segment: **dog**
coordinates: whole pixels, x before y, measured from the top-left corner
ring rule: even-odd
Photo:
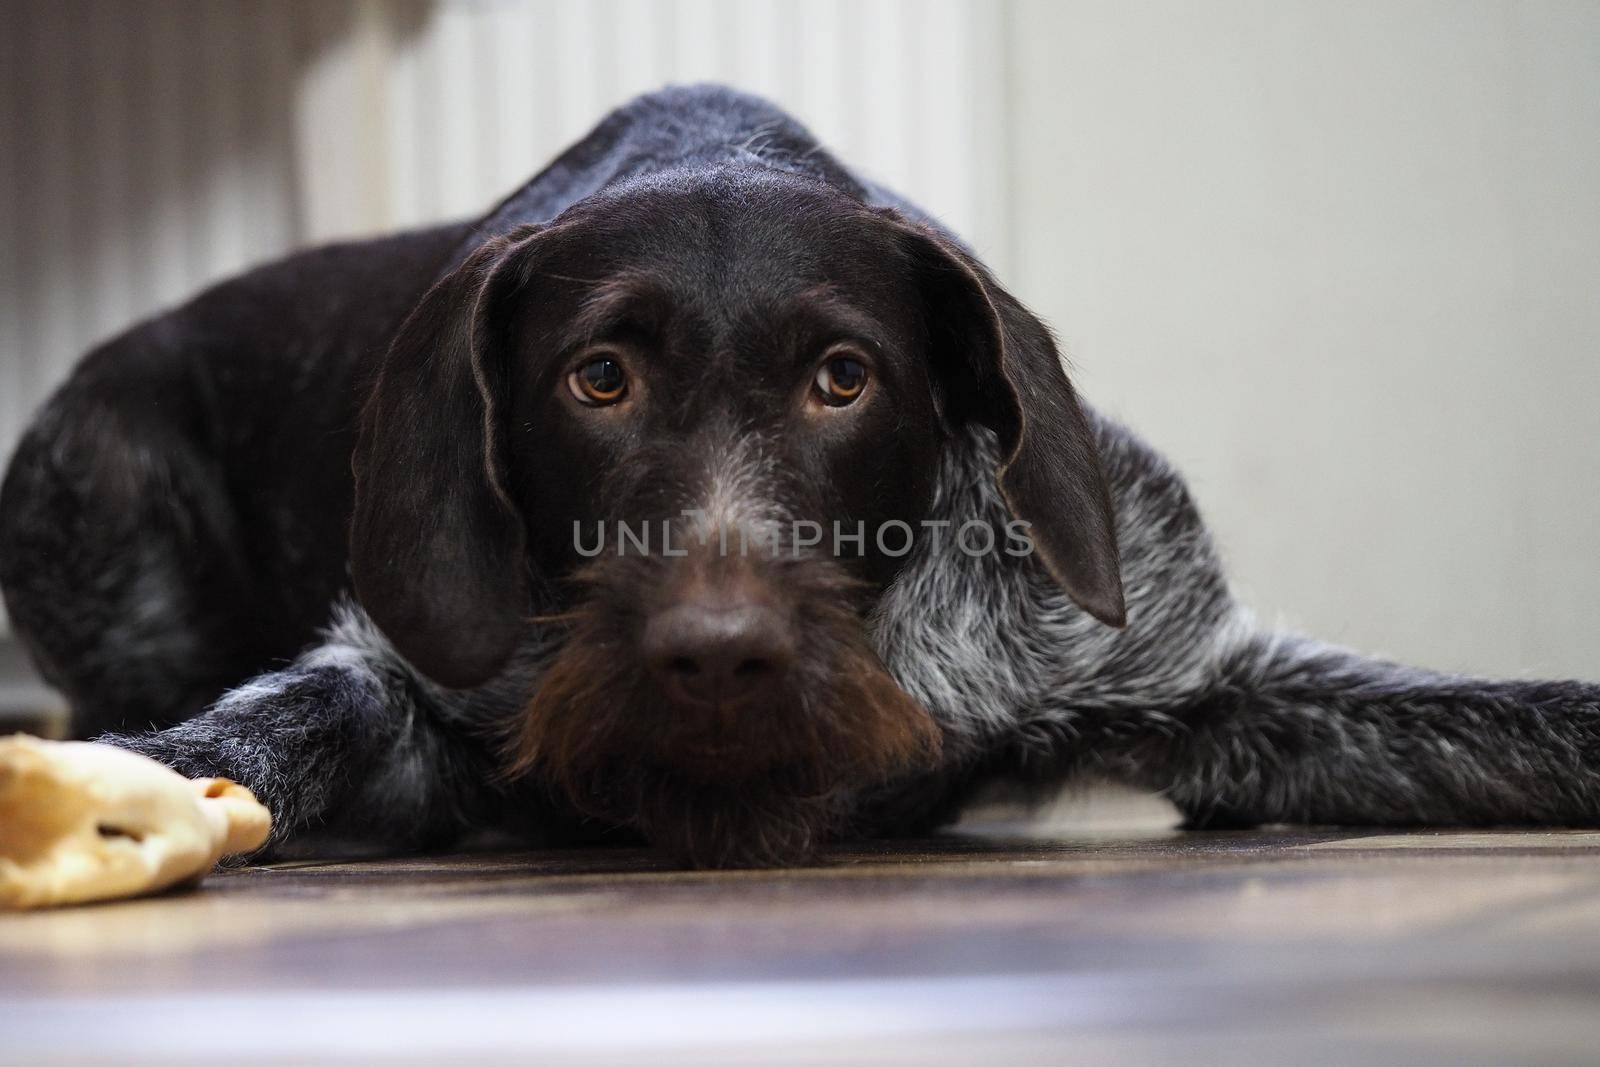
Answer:
[[[1194,827],[1262,824],[1595,824],[1600,813],[1600,687],[1576,682],[1485,681],[1430,673],[1259,628],[1236,602],[1185,482],[1158,454],[1077,396],[1049,333],[957,239],[909,202],[855,175],[769,102],[717,87],[669,88],[628,103],[481,219],[301,253],[226,282],[90,352],[17,447],[0,498],[0,581],[14,626],[43,675],[70,698],[72,733],[142,752],[192,776],[224,776],[250,787],[275,814],[273,850],[329,839],[389,850],[436,848],[489,829],[544,843],[643,838],[686,866],[806,863],[829,839],[928,832],[953,820],[976,791],[1000,783],[1041,792],[1085,771],[1163,793]]]

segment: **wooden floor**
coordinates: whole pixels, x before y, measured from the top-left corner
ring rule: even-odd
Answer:
[[[1043,841],[976,836],[836,852],[816,869],[700,874],[663,871],[634,851],[503,854],[257,868],[218,875],[197,891],[144,901],[0,918],[0,1061],[17,1064],[335,1062],[370,1058],[392,1063],[543,1061],[616,1062],[1053,1062],[1065,1057],[1117,1062],[1589,1061],[1600,1057],[1600,833],[1363,833],[1266,831]]]

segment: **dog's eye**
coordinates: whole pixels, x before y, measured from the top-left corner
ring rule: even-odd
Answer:
[[[817,392],[822,402],[830,406],[844,406],[853,402],[861,396],[867,384],[868,372],[865,364],[848,356],[840,355],[830,359],[820,367],[814,381]]]
[[[569,385],[574,395],[580,402],[592,406],[602,406],[616,403],[624,397],[627,391],[627,377],[620,363],[615,359],[601,357],[585,363],[572,372],[569,378]]]

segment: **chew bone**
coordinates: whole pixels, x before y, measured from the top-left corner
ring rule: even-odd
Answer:
[[[270,816],[247,789],[224,779],[188,779],[144,756],[105,745],[81,742],[54,742],[20,735],[0,740],[0,908],[28,908],[141,895],[203,878],[222,856],[261,847],[270,831]]]

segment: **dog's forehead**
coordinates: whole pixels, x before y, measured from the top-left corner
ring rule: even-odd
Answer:
[[[587,251],[612,271],[652,277],[657,287],[685,299],[714,294],[719,307],[731,308],[741,303],[801,298],[826,288],[846,289],[866,297],[888,295],[898,277],[899,249],[868,207],[846,193],[814,180],[760,168],[731,167],[633,182],[604,192],[575,207],[570,216],[587,236]]]

